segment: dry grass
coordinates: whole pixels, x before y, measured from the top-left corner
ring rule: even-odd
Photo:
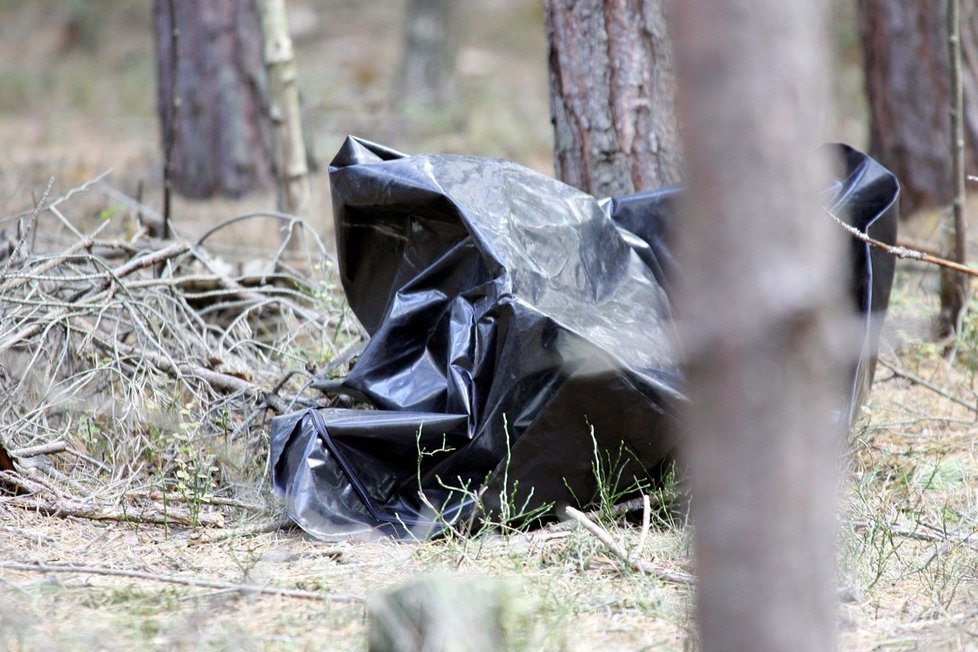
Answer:
[[[953,358],[942,357],[943,347],[927,338],[931,319],[936,312],[936,273],[919,266],[901,265],[883,347],[883,362],[862,424],[853,431],[847,458],[849,469],[840,563],[843,582],[857,588],[858,600],[844,605],[844,640],[851,649],[968,649],[978,644],[978,575],[978,450],[975,445],[976,413],[905,377],[915,375],[969,405],[978,406],[974,383],[976,326],[973,303]]]
[[[359,332],[334,292],[331,278],[334,265],[322,242],[293,219],[281,219],[306,246],[285,252],[285,243],[265,256],[234,262],[214,257],[207,249],[207,236],[165,243],[147,236],[146,224],[154,221],[151,209],[131,203],[133,210],[116,215],[109,205],[89,220],[72,218],[72,202],[98,190],[116,202],[121,196],[99,179],[55,199],[43,194],[36,209],[0,220],[7,236],[0,241],[0,386],[0,445],[15,458],[16,469],[6,469],[0,484],[21,494],[7,501],[44,511],[107,520],[141,520],[164,525],[222,525],[218,504],[256,511],[265,509],[258,495],[267,445],[264,428],[269,409],[279,413],[320,403],[304,389],[309,378]],[[211,231],[229,230],[260,215],[226,220]],[[58,457],[30,454],[37,445],[61,447]]]

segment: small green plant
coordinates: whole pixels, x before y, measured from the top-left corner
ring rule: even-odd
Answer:
[[[521,494],[518,480],[511,482],[509,474],[512,458],[511,442],[507,417],[503,414],[503,425],[506,454],[497,470],[501,474],[498,495],[488,496],[490,483],[496,471],[490,472],[476,489],[472,481],[457,477],[455,484],[446,483],[441,477],[437,479],[439,487],[447,492],[441,506],[435,506],[422,488],[422,459],[451,451],[443,439],[442,447],[428,451],[422,450],[420,443],[420,428],[417,440],[418,461],[417,474],[420,500],[432,513],[434,522],[444,529],[445,535],[461,539],[467,539],[491,532],[515,532],[523,530],[553,511],[554,505],[550,502],[534,506],[534,488]],[[460,519],[464,513],[467,519]]]
[[[207,497],[215,487],[215,478],[219,469],[213,462],[213,456],[208,455],[193,447],[191,442],[184,441],[177,449],[176,455],[173,461],[176,467],[174,472],[175,482],[175,488],[187,505],[193,527],[199,526],[199,518]]]
[[[501,485],[498,496],[499,509],[497,514],[487,522],[487,526],[504,531],[519,531],[553,510],[553,504],[548,503],[533,507],[533,501],[534,489],[531,487],[521,502],[519,501],[520,493],[519,481],[510,482],[509,474],[512,458],[511,442],[507,417],[503,415],[504,438],[506,445],[506,454],[502,464],[502,472]],[[480,501],[480,507],[484,507],[484,502]],[[486,485],[490,480],[487,476]]]
[[[601,449],[596,438],[593,425],[588,424],[589,432],[592,442],[592,470],[595,482],[595,493],[588,499],[582,500],[565,481],[566,486],[578,504],[592,506],[597,519],[607,525],[617,522],[622,514],[621,503],[629,498],[641,495],[648,495],[653,509],[652,517],[660,526],[668,528],[676,527],[675,508],[681,494],[675,462],[667,462],[653,483],[654,473],[650,473],[635,453],[628,448],[624,441],[620,442],[617,450]]]

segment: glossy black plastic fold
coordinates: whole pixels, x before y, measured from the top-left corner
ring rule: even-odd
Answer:
[[[476,500],[498,514],[556,504],[585,505],[596,497],[595,460],[616,471],[623,483],[653,476],[674,449],[682,428],[675,415],[684,398],[668,291],[669,280],[682,270],[667,241],[678,189],[652,191],[603,202],[511,162],[463,156],[409,156],[350,137],[330,166],[341,280],[352,309],[372,337],[349,375],[341,381],[321,381],[318,388],[368,404],[374,409],[330,409],[302,411],[273,420],[271,456],[274,490],[285,499],[290,517],[314,536],[328,538],[382,534],[423,539],[464,514]],[[893,175],[864,155],[841,145],[846,172],[830,191],[829,208],[858,228],[887,243],[895,240],[898,186]],[[871,381],[879,333],[893,275],[893,260],[852,239],[853,299],[864,319],[859,364],[854,367],[852,390],[838,409],[850,419]]]

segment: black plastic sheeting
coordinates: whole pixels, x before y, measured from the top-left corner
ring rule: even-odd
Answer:
[[[552,179],[507,161],[450,155],[408,156],[366,141],[348,138],[330,166],[340,274],[351,308],[372,337],[346,379],[316,383],[323,391],[368,405],[362,409],[313,409],[275,418],[272,423],[271,463],[274,490],[285,499],[289,517],[318,538],[366,537],[379,534],[422,539],[478,509],[502,520],[543,505],[586,505],[597,496],[596,461],[624,485],[636,478],[654,478],[673,452],[682,429],[676,415],[685,397],[669,298],[669,281],[682,271],[666,237],[680,190],[645,192],[603,202]],[[889,244],[896,238],[898,184],[892,174],[861,152],[839,145],[847,173],[829,189],[827,207],[861,230]],[[851,419],[872,379],[878,338],[893,279],[894,260],[852,237],[852,297],[864,320],[862,352],[838,417]]]

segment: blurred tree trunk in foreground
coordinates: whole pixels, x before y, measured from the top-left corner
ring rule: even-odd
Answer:
[[[755,0],[686,0],[676,5],[675,40],[679,78],[679,115],[683,128],[689,176],[686,212],[677,233],[683,264],[677,309],[689,372],[688,434],[685,440],[691,471],[698,614],[703,650],[769,652],[789,650],[818,652],[834,649],[836,615],[834,562],[837,461],[841,434],[831,415],[844,395],[844,358],[837,341],[843,308],[841,238],[822,211],[818,190],[826,185],[826,162],[813,155],[812,128],[828,96],[823,0],[782,0],[758,10]]]
[[[456,83],[456,64],[458,43],[455,37],[455,17],[457,0],[411,0],[405,14],[405,48],[398,89],[397,104],[407,113],[437,111],[446,115],[450,114],[457,94]]]
[[[680,181],[681,147],[674,118],[674,79],[672,51],[666,27],[665,0],[544,0],[549,49],[551,113],[555,131],[555,162],[558,178],[598,197],[624,194]]]
[[[204,2],[154,0],[154,19],[158,80],[158,110],[161,121],[165,148],[172,137],[172,188],[187,197],[202,198],[217,196],[237,197],[257,189],[270,187],[273,179],[271,142],[272,126],[264,101],[265,72],[262,55],[262,32],[254,0],[208,0]],[[175,9],[178,44],[177,60],[174,67],[171,6]]]
[[[860,26],[864,51],[865,80],[871,115],[870,152],[896,174],[901,183],[901,207],[903,216],[919,209],[945,206],[952,200],[949,118],[950,95],[946,0],[919,0],[915,2],[895,2],[891,0],[860,0]],[[965,97],[964,121],[966,150],[966,168],[971,175],[978,172],[978,9],[973,2],[963,2],[962,7],[961,43],[964,63],[962,71]]]

